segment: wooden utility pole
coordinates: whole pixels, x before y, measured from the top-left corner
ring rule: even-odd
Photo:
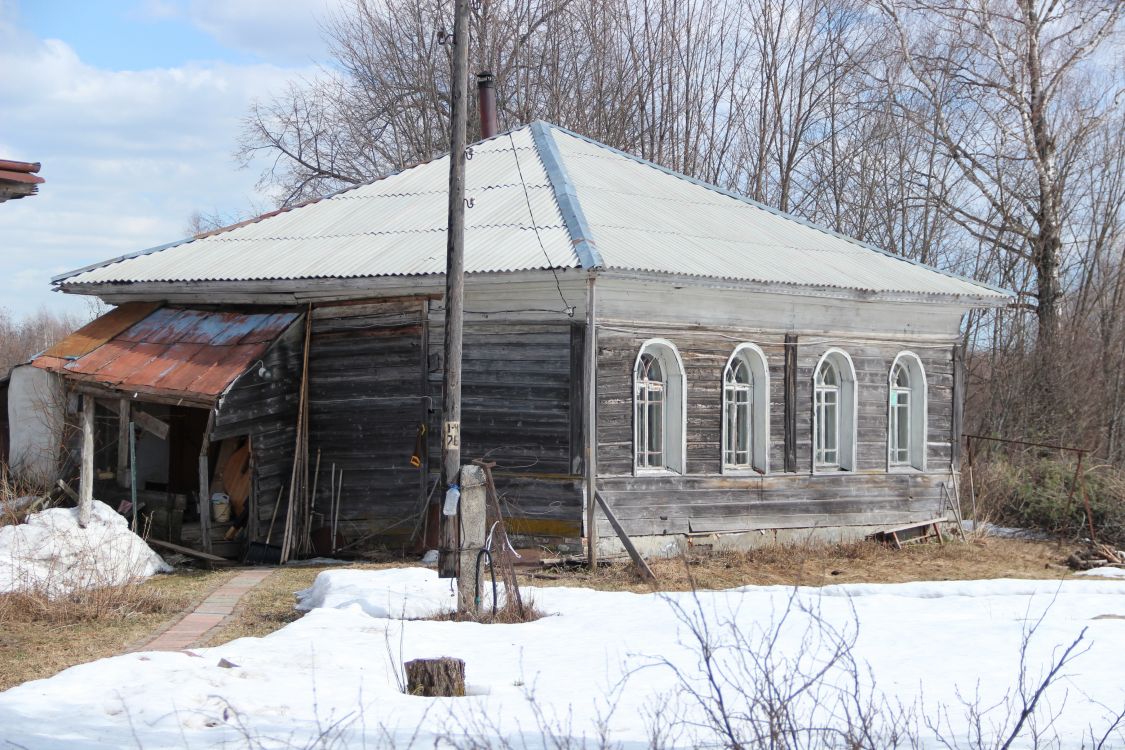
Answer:
[[[456,0],[453,39],[453,60],[451,102],[451,135],[445,310],[442,418],[441,444],[442,448],[442,478],[446,491],[459,485],[461,434],[461,382],[464,280],[465,151],[466,153],[469,0]],[[457,512],[445,503],[439,518],[439,576],[445,578],[457,577],[459,540]]]

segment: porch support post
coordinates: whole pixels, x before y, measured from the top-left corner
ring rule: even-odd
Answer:
[[[126,398],[120,398],[118,406],[118,431],[116,480],[119,487],[126,488],[130,487],[129,470],[130,432],[130,401]]]
[[[94,427],[95,401],[92,395],[84,394],[82,398],[81,419],[82,437],[78,508],[78,522],[80,527],[85,528],[89,523],[92,513],[94,469]]]
[[[212,549],[210,530],[211,521],[210,514],[210,482],[209,459],[210,438],[213,427],[215,411],[210,409],[203,437],[199,458],[199,502],[201,545],[203,551],[210,553]]]

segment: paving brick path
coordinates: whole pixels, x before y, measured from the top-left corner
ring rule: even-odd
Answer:
[[[244,570],[238,573],[230,580],[216,589],[196,608],[153,639],[137,650],[181,650],[201,641],[231,615],[241,598],[273,573],[273,568]]]

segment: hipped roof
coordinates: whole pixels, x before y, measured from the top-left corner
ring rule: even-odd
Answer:
[[[468,274],[557,269],[604,269],[782,285],[814,291],[840,289],[879,294],[954,298],[973,304],[1001,304],[1011,293],[902,258],[549,124],[539,121],[473,145],[466,166],[465,269]],[[102,285],[418,276],[445,273],[449,156],[443,157],[297,207],[280,210],[216,232],[118,258],[57,277],[54,282],[66,291],[93,293]]]
[[[165,307],[142,303],[128,303],[95,320],[33,360],[33,366],[57,372],[75,380],[89,382],[119,391],[165,397],[199,405],[211,405],[234,380],[262,357],[272,342],[300,316],[294,312],[258,313],[222,312]]]

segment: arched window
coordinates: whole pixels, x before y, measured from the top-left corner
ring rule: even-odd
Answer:
[[[723,399],[723,471],[756,470],[764,473],[768,471],[769,425],[769,377],[764,354],[754,344],[742,344],[734,351],[724,370]]]
[[[813,444],[813,471],[855,470],[855,426],[856,392],[854,368],[849,356],[840,349],[831,349],[823,356],[817,366],[814,377]]]
[[[652,340],[643,345],[635,364],[634,373],[634,461],[637,472],[667,470],[683,473],[685,449],[684,422],[684,381],[682,364],[674,345],[664,340]]]
[[[889,379],[888,450],[888,468],[910,468],[924,470],[927,414],[925,373],[918,357],[910,352],[902,352],[896,358],[891,367]]]

